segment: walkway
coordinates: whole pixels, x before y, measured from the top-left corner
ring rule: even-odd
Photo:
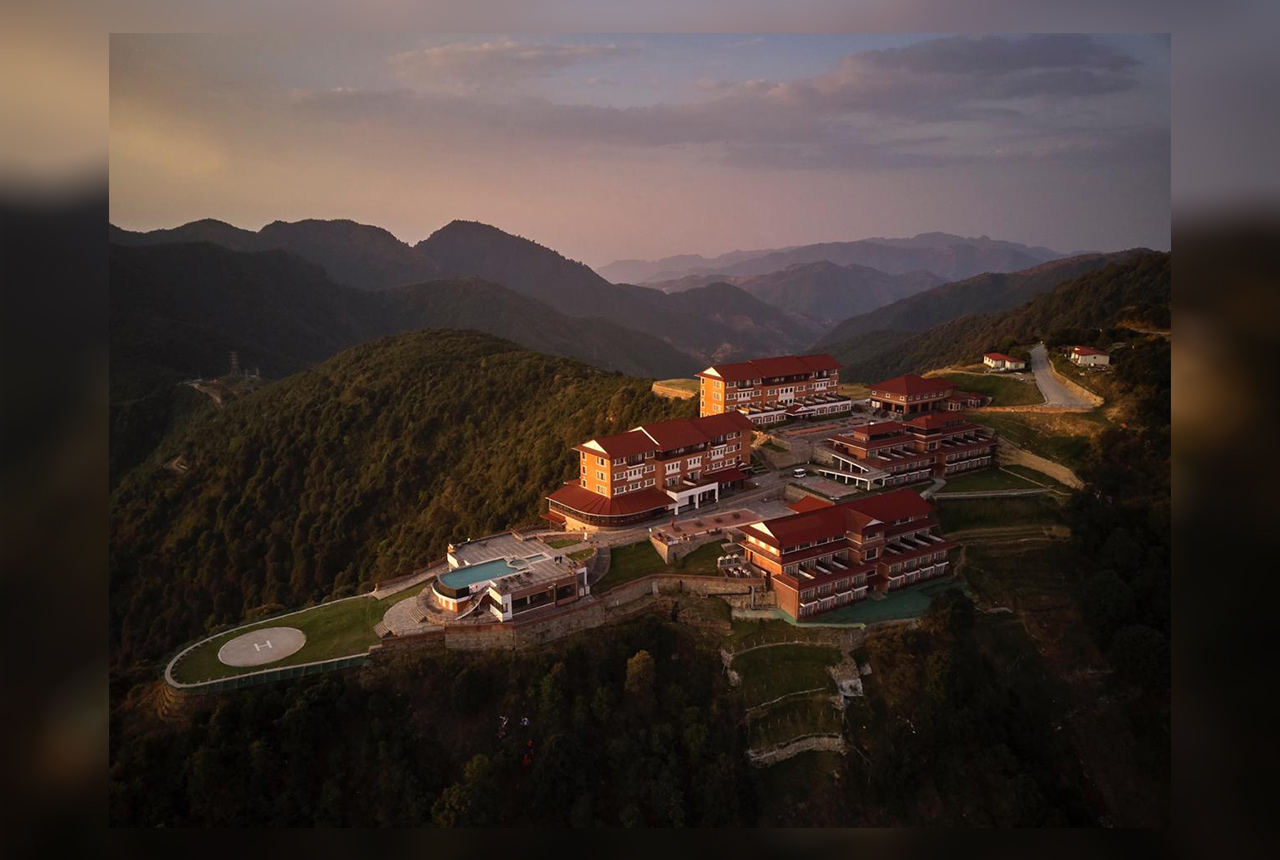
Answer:
[[[1072,391],[1058,379],[1053,370],[1045,347],[1042,342],[1030,350],[1032,369],[1038,386],[1045,399],[1044,407],[1067,409],[1092,409],[1095,404]]]

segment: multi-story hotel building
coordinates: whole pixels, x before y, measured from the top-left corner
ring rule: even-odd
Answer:
[[[744,483],[751,461],[751,443],[754,426],[741,412],[734,411],[692,419],[679,419],[644,425],[624,433],[592,439],[574,447],[579,456],[579,476],[548,496],[548,518],[571,529],[594,529],[629,525],[667,513],[671,514],[718,500],[720,491]]]
[[[954,383],[942,378],[925,378],[915,374],[907,374],[876,383],[870,387],[870,404],[873,408],[903,414],[910,414],[948,409],[947,400],[958,386]]]
[[[996,461],[997,438],[990,428],[967,421],[964,416],[941,413],[925,413],[903,421],[873,422],[832,437],[828,441],[829,446],[815,451],[816,471],[825,476],[866,489],[906,484],[937,477],[944,477],[993,465]]]
[[[796,619],[805,619],[866,598],[870,590],[890,591],[944,575],[950,567],[946,552],[955,545],[935,532],[939,524],[930,504],[912,490],[902,489],[862,499],[822,507],[741,527],[741,546],[748,561],[766,574],[770,589],[776,593],[779,607]]]
[[[806,418],[844,413],[851,409],[852,401],[838,394],[839,364],[829,355],[782,356],[708,367],[698,374],[700,415],[705,416],[738,411],[757,424],[772,424],[791,418]]]

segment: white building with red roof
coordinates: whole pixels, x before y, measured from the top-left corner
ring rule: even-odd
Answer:
[[[1073,346],[1069,352],[1069,360],[1079,366],[1089,367],[1108,366],[1110,362],[1110,355],[1103,351],[1083,346]]]
[[[1006,354],[993,352],[985,354],[983,358],[983,364],[994,370],[1003,371],[1016,371],[1025,369],[1026,365],[1025,361],[1013,357]]]
[[[850,412],[852,401],[838,393],[839,365],[832,356],[825,354],[797,356],[780,356],[711,366],[698,373],[700,415],[707,416],[736,411],[746,415],[754,423],[764,425],[776,423],[792,418],[809,418],[830,416]]]

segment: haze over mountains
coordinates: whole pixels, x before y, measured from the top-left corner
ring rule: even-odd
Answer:
[[[984,272],[1007,272],[1029,267],[1065,255],[1050,249],[983,237],[972,238],[932,231],[909,238],[890,239],[876,238],[845,242],[830,242],[760,251],[736,251],[712,258],[695,255],[683,255],[655,260],[622,260],[600,267],[599,273],[610,280],[645,283],[675,280],[693,275],[761,275],[782,270],[794,265],[825,261],[841,265],[867,266],[888,274],[903,274],[916,271],[928,271],[945,280],[957,280]]]
[[[613,265],[640,275],[676,266],[721,268],[659,284],[612,283],[589,267],[537,243],[479,222],[453,221],[412,246],[383,229],[347,220],[274,222],[255,232],[208,218],[171,229],[140,233],[110,227],[113,245],[172,247],[170,253],[147,255],[142,246],[112,255],[112,324],[141,336],[118,340],[117,360],[165,367],[172,373],[216,372],[225,352],[237,348],[247,364],[261,364],[269,375],[287,374],[362,340],[423,327],[473,328],[510,339],[528,348],[578,358],[605,369],[652,377],[686,375],[711,362],[803,351],[885,331],[918,331],[965,314],[1009,309],[1073,276],[1106,264],[1114,255],[1089,255],[1064,259],[1052,250],[999,240],[930,233],[902,239],[875,239],[726,254],[712,259],[689,255],[647,263],[628,261]],[[245,258],[212,253],[210,243]]]

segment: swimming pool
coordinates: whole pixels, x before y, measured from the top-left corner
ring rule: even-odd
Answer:
[[[511,566],[505,559],[497,559],[452,570],[439,576],[439,581],[450,588],[459,591],[471,585],[515,572],[519,568]]]

